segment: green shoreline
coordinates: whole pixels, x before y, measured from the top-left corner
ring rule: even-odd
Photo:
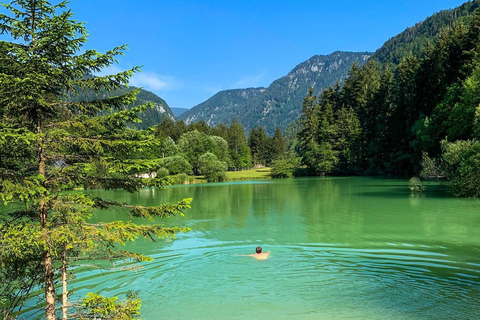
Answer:
[[[245,170],[237,171],[226,171],[227,181],[234,181],[257,180],[261,180],[272,179],[271,174],[271,168],[267,167],[261,167],[263,168]],[[180,176],[173,176],[173,181],[172,185],[193,184],[207,183],[206,179],[202,176],[191,176],[185,177],[184,181],[175,181]]]

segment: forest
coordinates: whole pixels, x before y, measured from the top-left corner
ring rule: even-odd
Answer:
[[[438,38],[431,43],[427,42],[421,55],[410,54],[402,58],[398,65],[382,65],[372,60],[361,68],[355,63],[342,87],[338,85],[326,89],[318,98],[311,89],[304,101],[301,121],[302,125],[298,136],[300,157],[312,174],[415,176],[420,175],[425,178],[437,178],[446,181],[455,195],[476,197],[480,195],[479,173],[480,95],[480,10],[476,9],[468,23],[460,21],[442,30]]]

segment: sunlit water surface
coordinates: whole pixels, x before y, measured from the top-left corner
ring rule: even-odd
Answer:
[[[124,264],[118,272],[83,270],[72,284],[77,298],[91,292],[107,295],[123,295],[129,290],[138,290],[143,302],[140,316],[144,319],[441,319],[480,319],[480,201],[451,198],[438,187],[432,185],[424,195],[410,194],[407,181],[365,178],[306,178],[300,179],[180,186],[171,187],[165,190],[143,190],[134,195],[118,191],[92,191],[94,195],[122,202],[155,205],[190,197],[194,199],[186,217],[177,217],[161,220],[168,226],[188,226],[194,231],[178,235],[176,239],[156,242],[138,241],[127,248],[155,257],[153,262],[141,264],[141,268],[132,270],[133,264]],[[263,261],[239,255],[252,253],[258,244],[271,253],[270,259]],[[125,220],[126,216],[121,211],[99,212],[106,220]]]

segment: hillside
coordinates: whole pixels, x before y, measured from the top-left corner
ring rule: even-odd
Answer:
[[[480,0],[475,0],[466,2],[460,6],[453,9],[443,10],[408,28],[399,34],[391,38],[387,41],[372,55],[371,59],[375,60],[384,64],[389,63],[396,65],[400,62],[403,57],[407,56],[410,52],[414,55],[422,56],[423,50],[428,40],[432,43],[439,35],[442,29],[451,26],[455,21],[469,19],[474,10],[480,6]]]
[[[197,122],[203,119],[210,125],[216,125],[223,122],[230,123],[233,118],[241,119],[238,113],[239,110],[243,110],[245,105],[247,105],[249,101],[258,98],[265,90],[265,88],[249,88],[245,89],[236,89],[220,91],[206,101],[194,107],[181,115],[180,115],[179,119],[183,119],[188,124],[193,122]]]
[[[348,71],[356,60],[363,65],[372,54],[367,52],[358,53],[338,51],[328,55],[317,55],[298,65],[284,77],[276,80],[267,88],[256,88],[227,90],[218,93],[211,98],[186,112],[179,117],[189,123],[204,120],[210,125],[214,126],[222,122],[229,122],[236,117],[248,131],[261,125],[268,134],[272,135],[277,125],[283,130],[301,114],[303,100],[309,88],[313,86],[315,93],[320,93],[326,88],[338,81],[342,82],[345,78]]]
[[[159,124],[163,119],[166,116],[172,119],[175,118],[170,108],[166,102],[155,94],[142,88],[137,95],[137,100],[130,106],[126,106],[123,108],[130,108],[152,102],[154,104],[153,108],[146,111],[139,116],[142,121],[141,123],[132,123],[128,126],[139,129],[144,129]],[[80,95],[67,94],[67,99],[71,101],[92,100],[100,98],[112,97],[125,94],[136,87],[130,86],[129,88],[122,86],[121,88],[111,92],[101,92],[96,94],[92,91],[78,93]]]

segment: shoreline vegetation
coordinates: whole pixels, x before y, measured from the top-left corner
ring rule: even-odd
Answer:
[[[226,171],[226,181],[236,181],[259,180],[263,180],[274,179],[271,175],[271,168],[267,167],[261,167],[263,168],[258,168],[242,170],[238,171]],[[208,183],[207,179],[203,176],[200,175],[196,176],[187,175],[183,174],[180,174],[175,176],[171,176],[172,181],[172,185],[180,185],[199,184]]]

